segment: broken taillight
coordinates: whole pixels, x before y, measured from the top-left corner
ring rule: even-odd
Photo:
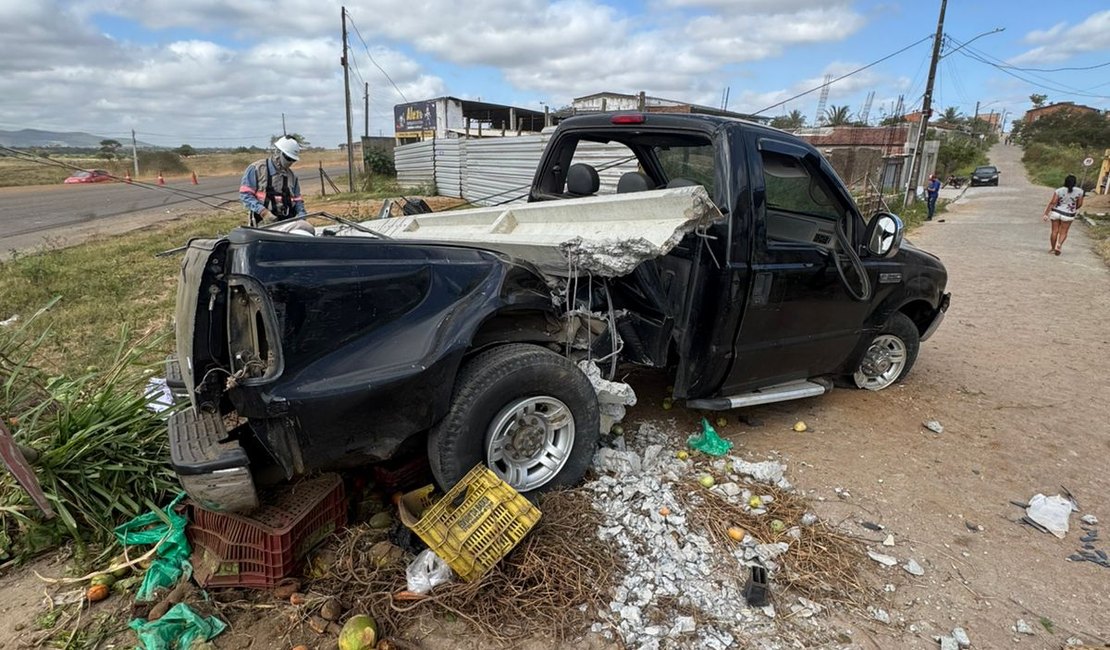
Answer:
[[[611,124],[644,124],[646,116],[641,113],[633,113],[631,114],[622,114],[614,115],[611,119]]]

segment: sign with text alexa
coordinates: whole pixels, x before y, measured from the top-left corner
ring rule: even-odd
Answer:
[[[433,137],[436,129],[436,101],[422,101],[405,104],[395,105],[394,109],[395,125],[395,132],[398,138],[422,137],[427,138]]]

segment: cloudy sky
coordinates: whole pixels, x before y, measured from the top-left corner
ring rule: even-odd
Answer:
[[[755,112],[819,84],[827,74],[838,76],[919,42],[903,52],[831,87],[829,102],[860,110],[869,91],[876,92],[870,119],[890,113],[900,94],[909,108],[920,104],[926,81],[931,34],[936,27],[938,0],[348,0],[356,136],[362,132],[362,82],[371,84],[370,132],[391,135],[393,104],[447,95],[538,109],[567,105],[573,97],[604,91],[647,94],[717,106],[728,87],[730,109]],[[285,114],[289,129],[303,134],[314,144],[334,147],[344,139],[340,3],[323,0],[0,0],[0,129],[78,130],[121,139],[135,129],[143,141],[172,146],[266,145]],[[939,66],[935,106],[955,106],[963,113],[1002,111],[1020,115],[1034,91],[1050,98],[1110,109],[1110,11],[1105,0],[1039,1],[952,0],[944,29],[959,44],[1000,27],[958,51],[953,43]],[[766,111],[770,116],[797,109],[814,120],[818,92]]]

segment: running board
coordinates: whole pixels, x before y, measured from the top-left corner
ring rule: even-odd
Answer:
[[[781,384],[734,396],[703,399],[689,400],[685,403],[688,408],[711,410],[725,410],[797,399],[821,395],[831,390],[832,386],[831,382],[821,379],[802,380]]]

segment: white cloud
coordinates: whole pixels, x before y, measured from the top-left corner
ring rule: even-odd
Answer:
[[[1039,45],[1010,59],[1010,64],[1032,66],[1065,61],[1078,54],[1105,50],[1110,42],[1110,9],[1089,15],[1083,22],[1069,28],[1066,23],[1060,23],[1047,30],[1037,30],[1026,35],[1025,42]]]

